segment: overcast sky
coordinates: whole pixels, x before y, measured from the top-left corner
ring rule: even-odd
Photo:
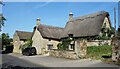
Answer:
[[[72,11],[74,15],[74,17],[82,16],[88,14],[94,13],[100,11],[104,11],[102,10],[109,12],[111,21],[112,23],[112,27],[114,24],[114,19],[113,21],[114,13],[114,8],[115,6],[118,12],[118,3],[116,2],[4,2],[5,6],[3,6],[3,13],[5,17],[7,20],[5,22],[5,26],[2,28],[3,32],[8,33],[9,33],[10,37],[13,37],[14,32],[17,30],[24,31],[28,31],[32,32],[33,30],[33,28],[36,24],[36,19],[39,18],[41,19],[41,24],[43,24],[55,26],[63,27],[65,26],[67,21],[68,21],[69,16],[69,12]]]

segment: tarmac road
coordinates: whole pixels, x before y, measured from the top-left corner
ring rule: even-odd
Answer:
[[[10,55],[4,54],[0,54],[1,57],[2,55],[2,64],[0,64],[1,67],[3,68],[7,68],[9,66],[14,66],[27,67],[45,67],[43,65],[39,65],[25,60],[24,59],[20,59],[16,57]]]

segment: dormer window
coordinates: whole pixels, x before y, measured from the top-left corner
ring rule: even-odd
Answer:
[[[68,34],[68,35],[71,41],[72,39],[73,41],[73,34]]]
[[[106,28],[106,23],[104,23],[104,24]]]
[[[73,34],[68,34],[68,36],[72,38],[73,36]]]
[[[105,28],[104,32],[107,33],[108,31],[109,30]]]
[[[51,41],[51,39],[47,40],[50,41]]]

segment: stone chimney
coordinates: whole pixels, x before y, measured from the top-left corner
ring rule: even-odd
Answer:
[[[40,18],[37,18],[36,21],[36,25],[39,26],[40,24]]]
[[[69,14],[69,21],[72,21],[73,19],[73,13],[71,11]]]

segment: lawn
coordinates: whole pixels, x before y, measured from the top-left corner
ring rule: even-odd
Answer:
[[[103,45],[101,46],[91,46],[87,48],[87,58],[98,59],[103,59],[102,56],[111,56],[112,54],[112,46],[107,45]]]

